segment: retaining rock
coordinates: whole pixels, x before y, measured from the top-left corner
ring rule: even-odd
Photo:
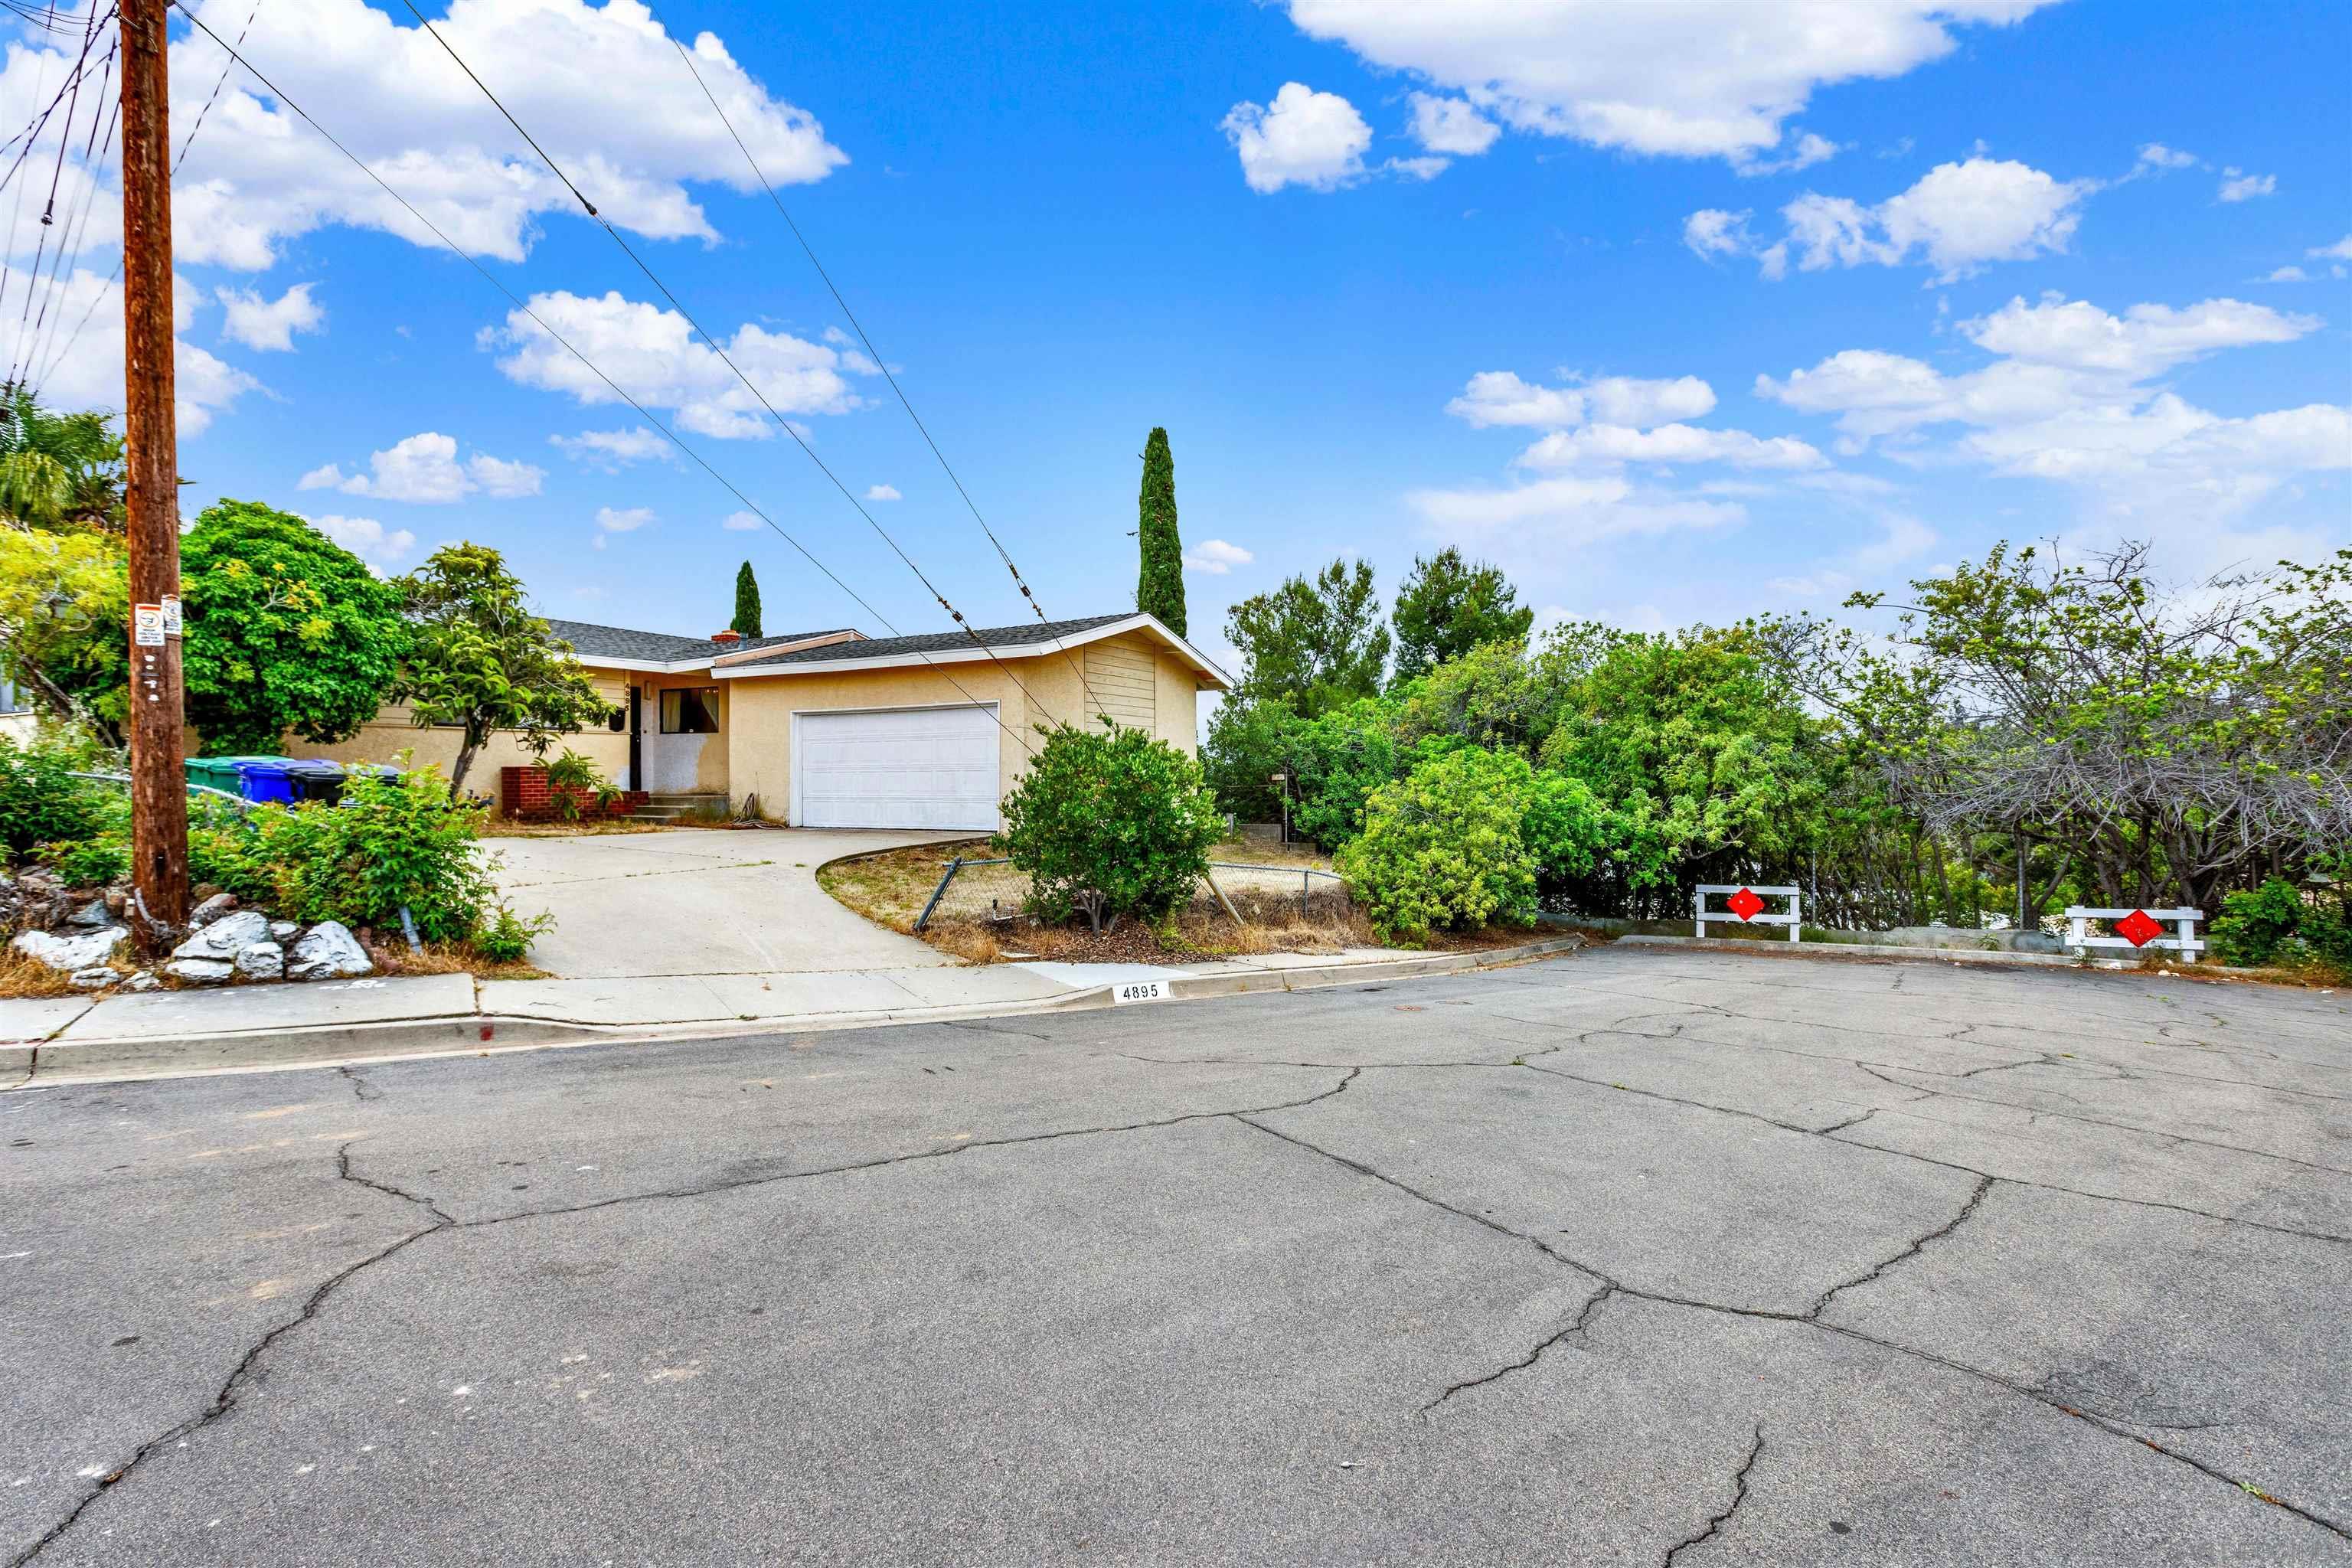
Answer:
[[[128,927],[113,926],[70,937],[55,935],[44,931],[27,931],[14,938],[11,948],[56,970],[70,973],[101,965],[130,937]]]
[[[206,923],[173,951],[173,958],[223,962],[232,962],[239,952],[251,945],[270,941],[268,916],[259,911],[243,910],[221,915]]]
[[[238,951],[234,959],[234,966],[239,973],[255,980],[276,980],[282,977],[284,971],[284,951],[275,940],[250,943]]]
[[[323,921],[313,927],[294,944],[287,968],[288,978],[299,981],[313,981],[370,974],[375,967],[363,948],[349,929],[338,921]]]
[[[199,984],[218,984],[227,982],[235,972],[235,964],[229,961],[197,958],[176,958],[163,965],[164,973],[184,982]]]

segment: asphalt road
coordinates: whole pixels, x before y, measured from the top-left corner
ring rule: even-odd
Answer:
[[[2122,975],[1605,951],[1488,975],[951,1026],[532,1053],[0,1095],[1,1554],[47,1564],[1017,1563],[1830,1564],[2352,1564],[2352,997]]]

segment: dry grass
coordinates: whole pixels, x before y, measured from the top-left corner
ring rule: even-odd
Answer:
[[[901,932],[909,932],[940,879],[947,861],[985,841],[922,845],[838,859],[817,868],[817,882],[834,898],[866,919]]]
[[[818,870],[819,884],[844,905],[877,924],[912,934],[969,963],[991,963],[1015,958],[1090,963],[1183,963],[1276,953],[1334,954],[1346,948],[1383,945],[1359,907],[1319,889],[1304,913],[1293,891],[1234,887],[1235,878],[1220,879],[1242,920],[1240,925],[1205,897],[1159,925],[1126,920],[1099,935],[1081,923],[1047,927],[1027,918],[993,920],[954,910],[955,899],[919,934],[912,928],[939,882],[946,862],[959,852],[979,849],[979,840],[887,850],[832,862]],[[1530,932],[1514,927],[1432,934],[1423,951],[1477,951],[1514,945],[1530,940]],[[1299,847],[1280,860],[1265,853],[1271,847],[1255,842],[1217,846],[1212,858],[1328,871],[1329,859]]]
[[[373,944],[368,949],[381,973],[387,975],[413,975],[467,973],[483,980],[535,980],[553,977],[526,961],[500,963],[486,959],[464,944],[427,943],[420,952]]]
[[[71,985],[68,974],[11,949],[0,949],[0,999],[35,999],[86,994]]]

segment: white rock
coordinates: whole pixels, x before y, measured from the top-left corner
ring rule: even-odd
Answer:
[[[14,950],[59,971],[70,973],[102,964],[131,935],[127,927],[116,925],[77,936],[62,937],[40,931],[25,931],[13,940]]]
[[[69,978],[69,983],[79,990],[100,990],[113,984],[122,977],[112,968],[105,966],[95,966],[74,972]]]
[[[298,923],[290,921],[272,921],[269,925],[270,939],[282,944],[297,936],[301,929]]]
[[[236,909],[238,900],[235,895],[224,892],[206,899],[190,913],[189,925],[191,930],[199,929],[215,921]]]
[[[131,975],[125,983],[125,990],[135,993],[150,992],[159,988],[161,982],[152,972],[142,971]]]
[[[236,971],[231,962],[199,958],[173,959],[163,966],[165,973],[182,981],[201,984],[215,984],[226,983]]]
[[[373,966],[365,951],[347,927],[337,921],[323,921],[313,927],[295,943],[287,970],[289,979],[310,981],[363,975],[373,973]]]
[[[173,958],[225,962],[232,961],[245,947],[269,941],[269,921],[261,911],[243,910],[225,914],[205,925],[173,950]]]
[[[110,917],[103,897],[91,900],[69,917],[69,923],[82,927],[96,927],[109,924]]]
[[[249,978],[258,980],[275,980],[282,977],[284,970],[283,948],[277,942],[273,941],[252,943],[239,950],[233,963],[238,973]]]

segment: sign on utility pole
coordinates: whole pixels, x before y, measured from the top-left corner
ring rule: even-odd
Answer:
[[[178,614],[180,591],[166,26],[168,0],[120,0],[123,284],[125,319],[128,584],[132,605],[129,730],[131,759],[134,899],[131,913],[137,936],[150,948],[188,916],[187,815],[184,765],[182,652]]]

